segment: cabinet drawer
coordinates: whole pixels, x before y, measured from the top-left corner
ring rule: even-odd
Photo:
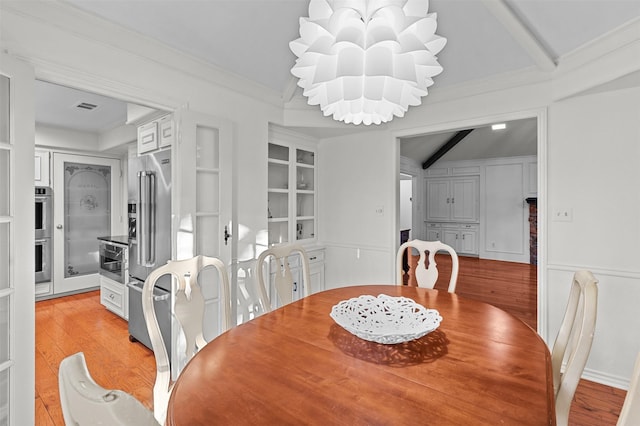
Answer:
[[[324,250],[314,250],[312,251],[308,251],[307,254],[309,262],[309,264],[324,262]]]
[[[126,289],[124,285],[109,281],[103,277],[101,277],[100,301],[106,308],[124,318],[126,309],[125,298],[125,293]]]

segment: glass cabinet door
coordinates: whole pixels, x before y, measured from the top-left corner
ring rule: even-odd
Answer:
[[[268,143],[268,205],[267,209],[268,221],[268,245],[311,239],[315,238],[316,234],[316,181],[316,153],[311,149],[301,148],[292,144]]]
[[[268,204],[267,208],[268,222],[268,239],[269,245],[281,243],[289,242],[289,194],[290,190],[289,185],[289,147],[272,143],[268,143]]]
[[[111,235],[111,187],[110,182],[112,169],[108,166],[65,162],[64,186],[65,198],[65,204],[64,249],[65,253],[64,272],[65,278],[80,275],[98,273],[98,260],[96,256],[96,242],[98,237]]]

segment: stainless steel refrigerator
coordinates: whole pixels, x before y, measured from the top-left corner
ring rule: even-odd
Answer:
[[[171,257],[171,150],[165,150],[129,159],[128,178],[129,280],[128,286],[129,306],[128,327],[131,341],[139,341],[152,350],[150,340],[142,310],[142,289],[145,280],[153,270],[165,264]],[[154,291],[154,304],[158,320],[168,353],[171,354],[171,316],[170,312],[171,280],[168,275],[159,280]]]

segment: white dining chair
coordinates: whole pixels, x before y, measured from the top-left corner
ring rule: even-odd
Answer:
[[[131,395],[121,390],[112,390],[103,388],[95,382],[88,370],[84,354],[79,352],[63,359],[59,366],[59,393],[64,421],[66,425],[80,425],[84,426],[99,425],[128,425],[133,426],[158,425],[153,413]]]
[[[596,323],[598,290],[597,285],[598,281],[590,271],[582,270],[575,273],[572,282],[565,314],[552,350],[552,363],[554,390],[556,405],[556,421],[559,426],[567,425],[572,400],[590,353]]]
[[[640,352],[636,359],[634,368],[631,376],[629,388],[626,395],[620,415],[617,422],[617,426],[635,426],[640,425]]]
[[[284,243],[275,245],[264,251],[259,256],[256,263],[257,274],[259,281],[259,289],[264,303],[264,307],[268,312],[277,306],[277,301],[270,298],[269,296],[267,283],[271,282],[269,274],[273,274],[274,297],[279,298],[280,306],[293,302],[294,291],[301,297],[311,294],[310,284],[309,261],[305,250],[300,244],[288,244]],[[302,282],[294,281],[289,261],[289,257],[293,255],[298,255],[301,261],[302,267]],[[275,265],[275,271],[265,266],[265,261],[269,261],[271,265]]]
[[[203,333],[205,310],[205,299],[203,295],[202,277],[206,268],[216,268],[218,275],[218,304],[220,312],[220,331],[227,331],[231,324],[231,313],[229,280],[226,266],[220,259],[204,256],[197,256],[188,260],[171,261],[153,271],[145,281],[142,292],[142,307],[156,362],[156,379],[153,390],[154,400],[154,415],[158,422],[164,424],[168,402],[174,383],[171,376],[171,359],[166,348],[171,346],[165,344],[153,305],[153,290],[158,280],[165,275],[173,276],[172,286],[174,303],[172,311],[184,338],[184,346],[179,347],[184,352],[176,350],[178,358],[175,362],[182,364],[189,360],[207,343]],[[173,341],[179,340],[174,336]]]
[[[452,247],[439,241],[427,241],[414,239],[404,243],[399,247],[396,258],[397,280],[397,285],[403,285],[404,281],[403,256],[406,250],[408,258],[412,253],[412,249],[418,250],[419,258],[415,267],[414,273],[418,287],[433,289],[438,279],[439,274],[436,261],[435,256],[438,251],[445,251],[450,255],[452,268],[448,288],[448,293],[454,293],[456,288],[459,268],[459,262],[458,255]]]

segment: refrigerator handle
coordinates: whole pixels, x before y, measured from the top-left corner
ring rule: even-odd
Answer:
[[[138,172],[139,196],[139,216],[137,224],[139,228],[137,236],[138,242],[138,257],[141,265],[148,267],[154,265],[155,252],[153,244],[154,241],[155,227],[154,211],[155,207],[155,192],[154,187],[155,179],[153,173],[146,171]]]
[[[148,244],[148,262],[149,266],[153,266],[155,263],[156,227],[155,218],[156,220],[156,178],[154,173],[150,172],[148,176],[149,189],[148,190],[149,203],[148,216],[149,221]]]
[[[137,175],[138,196],[137,203],[136,237],[137,241],[137,262],[142,266],[146,266],[146,262],[144,246],[144,228],[143,224],[145,221],[145,215],[143,205],[144,196],[143,189],[144,172],[138,172]]]

